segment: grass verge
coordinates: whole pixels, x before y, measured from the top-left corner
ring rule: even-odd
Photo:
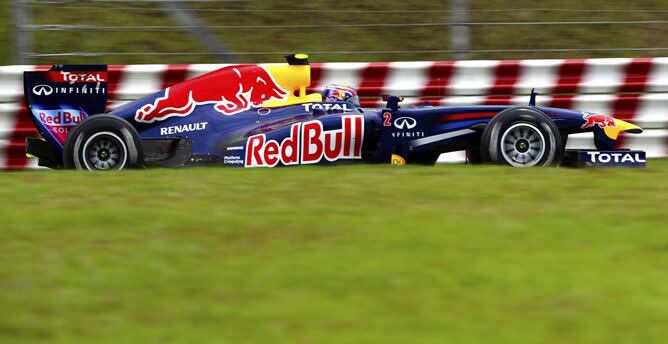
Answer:
[[[205,168],[92,174],[66,171],[32,171],[0,174],[0,291],[0,341],[11,342],[229,342],[307,342],[534,343],[593,342],[639,343],[662,342],[668,334],[668,227],[668,160],[653,160],[646,169],[519,169],[441,165],[434,168],[374,166],[256,170]]]
[[[340,1],[335,4],[326,0],[313,0],[303,4],[285,0],[266,1],[192,3],[187,5],[194,9],[203,23],[224,28],[212,29],[213,35],[232,52],[298,51],[311,53],[322,51],[409,51],[405,53],[312,54],[313,62],[356,61],[393,61],[448,60],[454,57],[446,52],[413,53],[418,50],[451,50],[449,26],[436,24],[450,21],[448,1],[414,0],[409,2],[396,0],[379,2],[370,0]],[[548,22],[565,21],[584,22],[576,25],[547,24],[539,25],[471,25],[471,48],[493,50],[471,54],[470,59],[572,58],[664,56],[666,51],[590,51],[577,49],[604,48],[652,48],[668,46],[668,36],[665,23],[659,22],[668,18],[663,0],[647,0],[632,2],[617,0],[545,0],[538,3],[532,0],[470,0],[470,22]],[[281,55],[243,55],[239,56],[181,55],[159,56],[158,52],[183,53],[208,53],[207,49],[188,32],[176,30],[146,30],[138,28],[129,31],[97,30],[88,28],[75,31],[44,30],[33,33],[34,52],[43,53],[85,52],[102,53],[146,53],[142,55],[54,56],[38,58],[33,62],[45,64],[66,63],[96,63],[119,64],[153,63],[256,62],[283,62]],[[68,2],[36,3],[31,6],[31,22],[36,25],[126,26],[172,26],[178,24],[156,4],[127,2],[115,3]],[[10,2],[0,3],[0,19],[7,19],[0,24],[0,43],[9,43],[11,19],[7,14]],[[350,24],[384,24],[431,23],[430,26],[349,27]],[[606,24],[588,25],[589,21],[659,21],[652,23]],[[275,28],[257,27],[270,25],[312,25],[307,28]],[[568,48],[577,50],[565,52],[531,52],[538,49]],[[7,61],[10,54],[9,45],[0,51],[0,61]],[[505,49],[524,49],[528,52],[498,51]],[[254,26],[245,29],[237,26]]]

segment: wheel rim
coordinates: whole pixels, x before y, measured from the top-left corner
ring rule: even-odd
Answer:
[[[536,165],[542,158],[545,152],[546,145],[544,137],[538,128],[531,124],[525,123],[518,123],[508,128],[502,136],[500,144],[501,151],[504,158],[510,165],[518,167],[527,167]]]
[[[127,148],[122,139],[115,134],[110,132],[100,132],[87,139],[83,147],[83,161],[87,170],[120,170],[125,166],[127,159]]]

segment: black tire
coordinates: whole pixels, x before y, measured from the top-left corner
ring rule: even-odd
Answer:
[[[513,108],[502,111],[491,120],[483,132],[480,144],[480,154],[483,162],[519,167],[542,166],[555,166],[560,162],[564,151],[561,134],[556,126],[550,118],[539,110],[532,108]]]
[[[89,117],[77,125],[69,134],[64,145],[63,154],[64,167],[68,169],[89,170],[116,170],[141,167],[143,163],[143,152],[139,135],[136,129],[125,120],[116,116],[104,114],[100,114]]]

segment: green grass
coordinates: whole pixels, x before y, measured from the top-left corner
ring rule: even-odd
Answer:
[[[6,1],[2,4],[0,4],[0,65],[6,65],[11,63],[11,56],[12,52],[10,44],[11,44],[10,38],[11,36],[11,23],[9,13],[8,1]]]
[[[448,10],[448,1],[419,0],[405,1],[344,0],[333,3],[327,0],[314,0],[302,3],[286,0],[191,4],[196,9],[215,10],[201,13],[201,20],[212,25],[261,25],[314,24],[322,27],[305,29],[215,29],[215,34],[232,52],[291,51],[313,52],[318,51],[440,50],[450,49],[449,29],[444,26],[380,28],[331,28],[327,25],[363,23],[368,24],[391,23],[440,23],[449,21],[449,14],[444,12],[412,13],[341,13],[332,10],[414,10],[441,11]],[[472,49],[588,48],[651,47],[668,47],[668,24],[648,24],[606,25],[472,26]],[[538,2],[531,0],[471,0],[471,21],[560,21],[667,20],[668,12],[647,13],[615,10],[665,10],[665,0],[641,0],[632,2],[619,0],[545,0]],[[188,33],[175,31],[164,32],[130,31],[121,32],[81,30],[76,32],[44,31],[34,33],[35,51],[42,53],[81,52],[207,52],[205,48]],[[34,24],[99,25],[105,26],[174,25],[174,21],[154,4],[128,3],[115,4],[67,2],[35,5],[32,12]],[[195,63],[224,61],[220,56],[162,56],[150,55],[138,56],[56,57],[39,58],[35,62],[48,64],[57,63]],[[609,51],[576,51],[572,52],[488,52],[471,54],[472,59],[572,58],[648,56],[664,56],[667,52]],[[405,54],[332,54],[312,55],[315,62],[347,61],[447,60],[453,57],[447,53],[409,53]],[[238,62],[283,62],[280,55],[247,55],[235,57]],[[318,13],[288,12],[219,12],[226,9],[261,10],[273,9],[322,10]],[[0,44],[8,43],[10,20],[3,20],[0,29]],[[602,10],[609,12],[562,12],[535,10],[535,9]],[[7,1],[0,5],[0,19],[7,19]],[[10,50],[6,47],[0,51],[0,61],[8,61]],[[485,11],[491,9],[518,9],[510,12]]]
[[[0,342],[113,343],[175,342],[284,343],[398,342],[421,343],[663,343],[668,335],[668,181],[668,160],[650,161],[647,169],[520,169],[442,165],[434,168],[375,166],[257,170],[209,168],[98,173],[35,171],[0,174]]]

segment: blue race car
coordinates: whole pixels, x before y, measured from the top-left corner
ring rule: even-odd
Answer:
[[[645,166],[644,151],[615,150],[615,142],[621,132],[641,133],[642,129],[630,123],[604,115],[571,110],[535,106],[536,93],[532,92],[528,106],[452,106],[432,107],[427,104],[411,108],[400,108],[401,97],[387,96],[384,109],[361,108],[354,90],[344,85],[335,85],[322,93],[307,94],[306,89],[310,83],[310,67],[306,54],[287,55],[288,64],[231,65],[178,84],[105,113],[107,102],[107,67],[103,65],[55,65],[48,71],[24,72],[24,83],[26,102],[41,138],[28,138],[26,144],[27,155],[39,157],[39,166],[87,170],[114,170],[154,166],[173,167],[216,163],[236,167],[263,167],[360,162],[402,164],[434,164],[441,153],[466,150],[469,163],[491,163],[521,167],[566,165]],[[565,150],[568,135],[592,131],[596,150]]]

